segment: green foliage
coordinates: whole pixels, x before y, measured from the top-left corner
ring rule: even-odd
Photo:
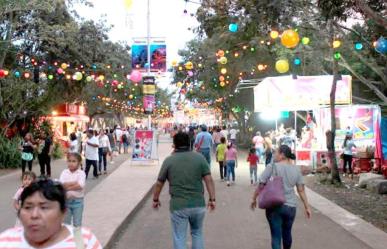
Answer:
[[[53,159],[60,159],[64,157],[64,150],[63,146],[59,143],[58,142],[54,142],[53,152],[52,153]]]
[[[20,143],[20,139],[18,138],[11,140],[5,137],[0,135],[0,169],[11,168],[16,168],[20,167],[21,163],[21,153],[19,149]]]

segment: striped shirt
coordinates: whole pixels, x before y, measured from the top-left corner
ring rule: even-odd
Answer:
[[[7,230],[0,234],[0,248],[3,249],[36,249],[27,243],[24,235],[24,231],[23,227],[17,227]],[[88,229],[82,227],[82,235],[85,249],[102,249],[101,245],[94,234]],[[69,230],[70,234],[67,238],[56,244],[49,247],[43,249],[77,249],[76,243],[74,238],[73,227],[66,225],[66,228]]]

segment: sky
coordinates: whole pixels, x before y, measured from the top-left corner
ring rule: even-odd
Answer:
[[[189,14],[196,13],[197,4],[190,3],[186,4],[185,0],[150,0],[151,37],[165,37],[167,44],[167,59],[170,65],[172,60],[178,59],[178,50],[184,48],[186,42],[194,38],[195,34],[187,29],[196,27],[198,24],[195,18]],[[114,25],[109,35],[111,40],[116,41],[125,41],[132,45],[133,38],[138,37],[146,37],[147,33],[147,0],[133,0],[132,6],[129,10],[125,8],[124,0],[89,0],[94,4],[94,8],[80,6],[77,8],[80,15],[87,19],[92,19],[97,21],[101,16],[106,14],[107,23]],[[184,14],[184,9],[188,9],[188,14]]]

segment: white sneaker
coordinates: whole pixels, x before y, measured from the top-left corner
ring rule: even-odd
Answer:
[[[111,164],[114,164],[114,161],[110,161]]]
[[[227,180],[227,186],[230,186],[231,185],[229,180],[228,182]]]

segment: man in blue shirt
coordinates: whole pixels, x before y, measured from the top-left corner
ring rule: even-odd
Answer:
[[[211,156],[210,151],[213,145],[213,142],[211,134],[207,131],[207,126],[203,125],[201,127],[202,132],[199,133],[196,137],[195,143],[195,147],[197,150],[199,152],[205,157],[209,165],[211,165]]]

